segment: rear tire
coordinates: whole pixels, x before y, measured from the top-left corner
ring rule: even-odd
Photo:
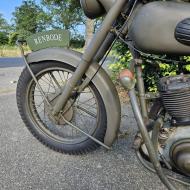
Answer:
[[[26,126],[33,135],[36,138],[42,143],[48,147],[56,151],[64,153],[73,154],[82,154],[87,152],[92,151],[99,147],[99,145],[88,137],[84,136],[80,137],[81,134],[75,134],[76,137],[73,137],[73,128],[72,131],[72,136],[71,133],[71,129],[65,124],[52,124],[52,121],[48,117],[45,104],[42,99],[42,105],[44,105],[44,109],[42,113],[39,113],[37,109],[37,103],[38,98],[35,97],[35,93],[37,93],[37,89],[36,85],[31,76],[27,68],[25,68],[21,74],[18,82],[16,95],[17,99],[17,104],[20,115]],[[86,127],[86,123],[89,123],[87,128],[92,133],[91,135],[99,140],[103,142],[107,127],[107,120],[105,106],[100,94],[92,82],[89,85],[88,89],[90,89],[89,93],[93,94],[96,104],[97,110],[97,115],[93,116],[96,118],[91,118],[90,116],[93,115],[90,111],[90,107],[84,111],[84,104],[80,111],[81,112],[87,112],[83,114],[81,120],[86,119],[82,125],[81,122],[77,121],[75,117],[79,118],[77,115],[79,111],[75,106],[76,102],[73,106],[73,110],[72,119],[70,122],[76,122],[75,125],[79,127]],[[33,72],[39,81],[44,77],[49,75],[49,73],[57,72],[58,73],[63,72],[67,72],[71,74],[74,72],[75,68],[67,64],[53,61],[49,61],[32,64],[30,66]],[[49,82],[50,88],[56,84]],[[51,97],[53,93],[48,91],[46,95],[51,94]],[[95,124],[96,120],[96,126],[92,130],[88,128],[92,128]],[[88,111],[90,115],[91,114],[88,119],[87,118]],[[84,95],[83,99],[89,95]],[[90,120],[93,120],[92,124],[90,124]],[[42,119],[42,115],[44,115],[44,119]],[[56,93],[56,86],[54,95]],[[65,85],[64,81],[62,85]],[[88,93],[86,91],[82,93]],[[65,77],[65,74],[62,75]],[[42,108],[43,106],[39,107]]]

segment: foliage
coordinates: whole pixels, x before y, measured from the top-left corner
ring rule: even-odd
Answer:
[[[42,30],[46,29],[46,25],[49,20],[49,18],[45,13],[41,7],[35,4],[35,1],[31,0],[25,0],[20,7],[16,7],[15,10],[14,14],[13,12],[14,19],[13,19],[15,26],[16,33],[15,34],[14,32],[12,36],[16,36],[16,34],[17,32],[19,36],[20,34],[20,37],[25,39],[29,34],[31,34],[42,31]],[[11,42],[12,44],[12,40],[10,40]]]
[[[80,36],[78,34],[82,27],[80,26],[86,24],[86,18],[80,6],[80,1],[72,0],[42,0],[40,5],[35,3],[35,0],[23,0],[21,6],[15,8],[15,10],[13,13],[13,25],[11,28],[6,21],[0,13],[0,32],[7,32],[10,39],[6,42],[10,45],[14,45],[17,38],[26,39],[30,35],[34,33],[44,31],[42,30],[57,29],[66,29],[72,31],[71,48],[81,48],[84,44],[84,37],[85,33]],[[95,21],[95,26],[100,24],[100,20]],[[1,38],[6,36],[1,34]],[[4,44],[4,39],[2,39],[2,40]]]
[[[128,52],[128,48],[122,44],[118,42],[114,45],[113,51],[112,49],[111,56],[117,57],[116,58],[117,61],[115,63],[111,63],[108,68],[111,72],[111,77],[114,82],[117,82],[118,80],[118,76],[121,71],[122,70],[128,68],[130,60],[132,59],[132,57],[129,51]]]
[[[0,12],[0,32],[5,32],[6,33],[10,31],[11,29],[11,27],[3,17],[3,16]]]
[[[120,55],[123,53],[119,54],[117,51],[113,50],[111,53],[111,56],[114,56],[116,58],[116,62],[115,63],[111,63],[108,68],[109,68],[109,69],[111,72],[111,77],[113,81],[117,82],[118,80],[118,76],[120,72],[124,69],[128,68],[130,60],[132,59],[132,57],[129,51],[127,51],[125,55]]]
[[[6,20],[4,19],[2,14],[0,14],[0,30],[3,30],[4,28],[7,24]]]
[[[11,45],[15,45],[17,39],[19,34],[18,32],[14,32],[9,35],[9,40],[8,44]]]
[[[0,32],[0,46],[3,45],[7,44],[9,39],[8,38],[7,33],[3,32]]]
[[[76,31],[76,26],[79,25],[84,24],[84,16],[82,11],[80,7],[80,1],[72,0],[42,0],[42,4],[45,6],[48,11],[48,13],[51,17],[52,21],[52,28],[59,28],[63,29],[72,30],[73,32]]]
[[[189,64],[185,65],[184,67],[189,74],[190,70],[190,60],[190,56],[185,56],[184,59],[188,64],[189,62]]]
[[[151,62],[153,61],[145,60],[145,64],[143,66],[143,75],[145,86],[146,91],[152,92],[156,92],[157,90],[157,89],[159,78],[167,76],[174,76],[176,75],[178,70],[178,66],[175,64],[169,64],[163,63],[159,61]]]
[[[10,33],[8,43],[9,45],[13,45],[14,46],[15,45],[17,40],[19,39],[24,40],[29,36],[33,34],[32,33],[28,31],[24,30],[20,30],[16,32]]]
[[[144,64],[142,68],[143,68],[143,75],[145,86],[146,91],[155,92],[157,91],[157,87],[159,79],[160,78],[166,76],[172,76],[177,74],[178,70],[178,66],[174,64],[167,64],[163,62],[159,61],[154,61],[147,59],[149,58],[144,58]],[[116,56],[118,61],[109,65],[109,69],[111,70],[112,78],[115,82],[117,82],[119,73],[122,71],[120,70],[126,69],[129,67],[129,63],[132,58],[132,57],[127,47],[119,43],[118,42],[114,48],[114,51],[111,53],[115,56]],[[185,69],[189,69],[190,71],[190,66],[186,66],[188,67]],[[189,60],[190,62],[190,57]]]
[[[91,38],[96,27],[100,25],[101,21],[102,20],[98,19],[96,21],[88,19],[85,17],[80,5],[80,1],[72,0],[41,0],[43,5],[45,6],[48,13],[51,16],[52,22],[51,28],[56,28],[70,30],[72,34],[73,38],[71,41],[71,45],[75,47],[81,47],[83,44],[83,40],[78,40],[78,36],[79,30],[81,34],[81,26],[85,24],[85,27],[86,31],[83,36],[85,35],[85,48],[91,39]]]
[[[79,35],[75,36],[71,39],[70,44],[71,48],[78,48],[76,49],[84,47],[85,41],[83,36]]]

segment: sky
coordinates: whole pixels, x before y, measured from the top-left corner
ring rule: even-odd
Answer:
[[[12,12],[14,12],[15,8],[16,7],[20,6],[22,4],[22,0],[0,0],[0,13],[2,13],[4,18],[8,21],[9,24],[11,21],[12,16]],[[38,2],[41,0],[36,0],[36,2]]]

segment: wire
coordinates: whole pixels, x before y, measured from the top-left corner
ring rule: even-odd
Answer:
[[[102,66],[107,58],[107,57],[109,54],[111,50],[116,42],[120,37],[120,34],[121,36],[123,30],[128,24],[128,22],[136,5],[136,4],[138,1],[139,0],[135,0],[135,1],[129,15],[128,15],[127,19],[122,27],[116,36],[116,37],[112,43],[112,44],[109,48],[101,63],[98,68],[94,75],[93,75],[90,80],[91,82],[99,71]]]
[[[154,60],[159,60],[167,62],[181,63],[183,61],[179,61],[170,59],[166,59],[153,56],[154,55],[147,54],[134,47],[134,46],[129,43],[126,42],[128,41],[126,41],[121,37],[118,38],[129,47],[141,54],[142,56],[153,59]]]

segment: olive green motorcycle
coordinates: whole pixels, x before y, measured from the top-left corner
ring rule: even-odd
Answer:
[[[185,2],[158,1],[152,2],[141,0],[81,0],[81,6],[87,17],[93,19],[104,16],[102,24],[94,36],[84,54],[79,53],[62,46],[69,37],[68,32],[54,31],[38,34],[28,40],[31,45],[33,52],[25,55],[22,48],[22,41],[17,41],[25,61],[26,66],[20,77],[17,88],[17,103],[20,114],[29,131],[42,143],[55,151],[71,154],[82,154],[94,150],[100,146],[110,149],[116,138],[120,127],[121,111],[119,98],[115,87],[108,75],[101,67],[116,41],[123,42],[129,49],[133,57],[129,65],[129,69],[121,71],[120,78],[122,84],[128,92],[135,117],[139,130],[134,141],[134,147],[137,156],[144,166],[151,171],[156,173],[168,189],[177,189],[170,181],[176,181],[189,186],[190,179],[190,75],[184,74],[183,67],[189,63],[181,58],[190,54],[190,4]],[[147,64],[155,64],[159,61],[178,65],[179,72],[176,76],[160,77],[158,85],[158,93],[151,95],[145,92],[142,65]],[[148,57],[150,63],[145,63]]]

